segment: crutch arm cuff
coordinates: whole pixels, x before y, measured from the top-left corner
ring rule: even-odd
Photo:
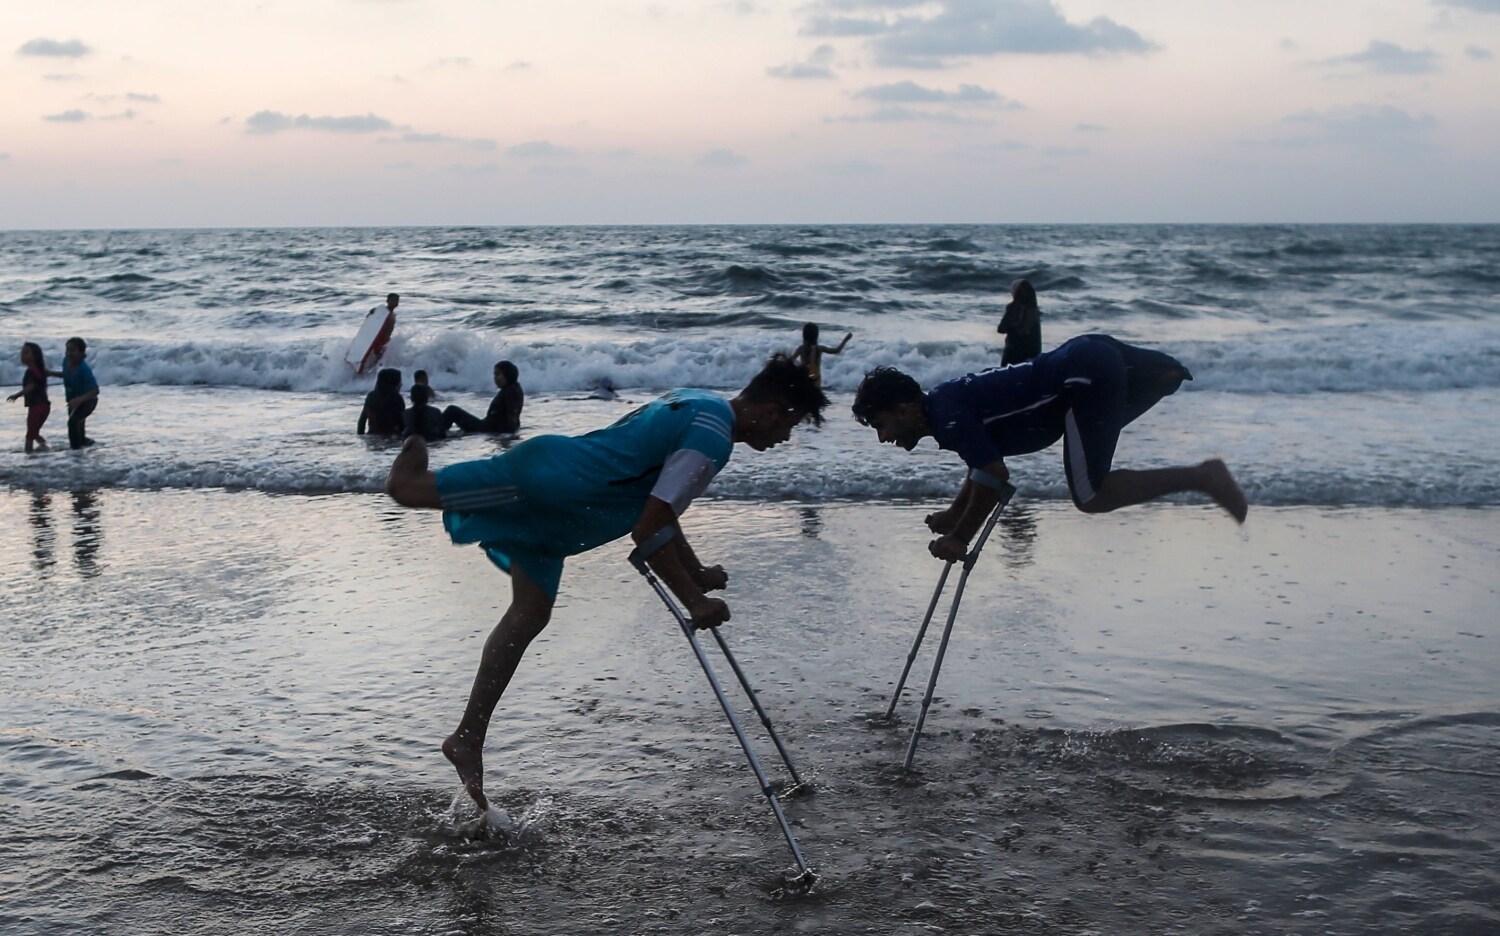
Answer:
[[[971,470],[969,478],[973,483],[984,487],[1002,494],[1009,488],[1013,491],[1014,489],[1007,480],[985,471],[976,468]]]
[[[668,524],[647,537],[636,546],[629,555],[629,561],[643,574],[648,572],[647,559],[672,540],[679,532],[676,526],[672,524]]]

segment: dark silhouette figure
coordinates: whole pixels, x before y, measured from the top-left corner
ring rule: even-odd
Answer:
[[[401,372],[394,368],[385,368],[378,372],[375,388],[366,396],[357,424],[357,433],[389,436],[400,435],[403,430],[403,417],[405,405],[401,395]]]
[[[512,434],[519,430],[521,413],[524,405],[524,391],[518,380],[518,367],[508,360],[496,363],[493,372],[493,378],[497,391],[485,416],[481,419],[455,405],[448,406],[442,413],[441,427],[445,431],[455,425],[466,433],[482,432]]]
[[[1027,279],[1019,279],[1012,284],[1012,301],[1007,304],[1005,313],[996,331],[1006,336],[1001,365],[1024,363],[1037,357],[1042,351],[1040,320],[1040,313],[1035,289]]]

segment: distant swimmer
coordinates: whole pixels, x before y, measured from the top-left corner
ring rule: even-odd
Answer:
[[[1012,301],[1007,304],[1005,313],[997,327],[997,332],[1006,336],[1001,362],[1002,366],[1023,363],[1037,357],[1042,350],[1040,314],[1036,292],[1032,284],[1027,279],[1018,279],[1011,286]]]
[[[403,417],[403,437],[418,436],[429,442],[443,439],[446,434],[446,428],[443,423],[443,413],[428,403],[430,391],[425,384],[414,384],[410,390],[411,407],[405,410]]]
[[[89,365],[86,360],[87,346],[83,338],[73,337],[66,342],[64,362],[60,371],[47,371],[47,375],[62,377],[68,413],[67,422],[70,448],[78,449],[94,445],[94,440],[86,436],[86,420],[95,411],[99,394],[99,386]]]
[[[819,344],[819,325],[809,322],[803,326],[803,342],[792,355],[792,361],[801,364],[807,371],[817,386],[821,387],[821,360],[823,354],[839,355],[852,337],[852,332],[847,333],[837,346],[823,346]]]
[[[495,363],[492,374],[497,391],[484,418],[477,417],[456,405],[450,405],[442,412],[442,426],[445,432],[454,425],[466,433],[490,433],[513,434],[519,430],[521,413],[524,406],[524,391],[519,381],[519,371],[514,363],[506,360]]]
[[[39,345],[33,342],[24,342],[19,355],[20,362],[25,369],[22,380],[22,389],[8,397],[7,402],[22,399],[27,411],[26,432],[24,446],[27,453],[32,453],[35,448],[48,449],[48,444],[39,432],[50,414],[51,408],[47,390],[47,372],[44,354]]]
[[[928,548],[939,559],[960,561],[1010,478],[1004,457],[1041,451],[1064,438],[1063,466],[1074,504],[1085,513],[1104,513],[1181,492],[1204,493],[1241,523],[1249,509],[1244,495],[1225,463],[1215,458],[1194,466],[1141,470],[1113,469],[1112,460],[1121,430],[1192,377],[1184,366],[1164,353],[1128,345],[1104,334],[1079,336],[1025,364],[988,370],[944,382],[925,394],[914,378],[892,367],[879,367],[868,373],[857,390],[852,409],[857,421],[876,430],[880,442],[891,442],[910,451],[925,437],[932,436],[940,448],[957,452],[970,469],[951,507],[925,519],[937,537]]]
[[[375,388],[366,396],[357,424],[357,433],[388,436],[401,434],[403,430],[403,417],[405,406],[401,394],[402,379],[400,370],[395,368],[383,368],[377,375]]]
[[[482,753],[492,715],[529,643],[548,626],[565,560],[630,534],[653,571],[680,600],[695,623],[709,628],[731,619],[728,605],[705,592],[726,588],[728,578],[722,567],[702,565],[678,525],[679,517],[727,463],[737,441],[761,452],[786,441],[794,427],[805,420],[820,422],[827,399],[802,369],[780,355],[772,360],[730,401],[708,391],[677,389],[625,416],[609,427],[575,437],[547,435],[529,439],[496,456],[429,471],[428,449],[418,435],[409,439],[391,469],[385,490],[403,507],[443,509],[443,524],[455,544],[478,543],[494,564],[511,575],[512,603],[487,640],[462,720],[441,746],[473,800],[485,811]]]

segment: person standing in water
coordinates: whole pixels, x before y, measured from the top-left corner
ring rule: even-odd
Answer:
[[[1136,470],[1111,467],[1120,431],[1191,377],[1186,368],[1168,354],[1126,344],[1104,334],[1078,336],[1027,363],[988,370],[947,381],[924,393],[915,379],[893,367],[879,367],[869,372],[858,388],[852,408],[857,421],[876,430],[878,439],[912,451],[923,437],[932,436],[940,448],[957,452],[969,469],[950,508],[926,517],[927,526],[939,536],[928,547],[938,559],[960,561],[1009,480],[1005,457],[1041,451],[1064,437],[1063,468],[1074,503],[1084,513],[1104,513],[1181,492],[1203,492],[1242,524],[1248,513],[1248,502],[1227,466],[1216,458],[1191,466]]]
[[[836,347],[822,346],[818,344],[819,334],[819,325],[809,322],[803,326],[803,342],[792,355],[791,360],[805,368],[817,387],[821,387],[821,358],[823,354],[839,355],[852,337],[852,332],[847,333]]]
[[[445,432],[454,425],[466,433],[486,432],[491,433],[514,434],[519,430],[521,413],[524,405],[524,391],[519,382],[519,373],[515,363],[505,360],[495,363],[493,370],[493,379],[497,391],[484,418],[477,417],[456,405],[451,405],[443,410],[441,426]]]
[[[21,397],[27,410],[27,423],[25,441],[25,450],[29,455],[37,446],[44,450],[48,448],[46,440],[40,434],[40,429],[50,414],[50,402],[47,392],[47,371],[43,353],[39,345],[33,342],[24,342],[20,354],[20,363],[26,368],[23,378],[21,390],[6,399],[11,402]]]
[[[96,407],[99,394],[99,386],[86,359],[87,347],[82,337],[72,337],[66,342],[64,363],[61,371],[46,373],[50,376],[57,376],[63,378],[68,416],[67,422],[70,448],[77,449],[96,444],[85,435],[86,421]]]
[[[1039,307],[1036,292],[1029,280],[1019,278],[1011,286],[1012,301],[1007,304],[1005,313],[997,327],[997,332],[1006,335],[1001,366],[1023,363],[1038,357],[1042,349]]]
[[[726,588],[728,577],[722,567],[702,565],[678,525],[680,516],[726,464],[737,441],[761,452],[788,440],[793,427],[805,420],[819,423],[828,400],[801,368],[778,354],[731,400],[693,388],[674,390],[604,428],[576,437],[545,435],[529,439],[494,457],[429,470],[427,446],[419,436],[410,437],[393,463],[385,490],[401,506],[443,510],[443,525],[455,544],[477,543],[497,567],[510,574],[513,600],[487,640],[464,714],[441,748],[481,811],[489,807],[483,786],[482,751],[492,716],[526,648],[549,623],[565,560],[630,534],[653,571],[681,602],[698,627],[712,627],[731,619],[728,605],[705,592]]]

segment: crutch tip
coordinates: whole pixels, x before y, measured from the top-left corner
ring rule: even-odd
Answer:
[[[801,897],[809,893],[818,879],[817,874],[810,868],[795,874],[788,874],[783,880],[782,886],[776,890],[776,897]]]

